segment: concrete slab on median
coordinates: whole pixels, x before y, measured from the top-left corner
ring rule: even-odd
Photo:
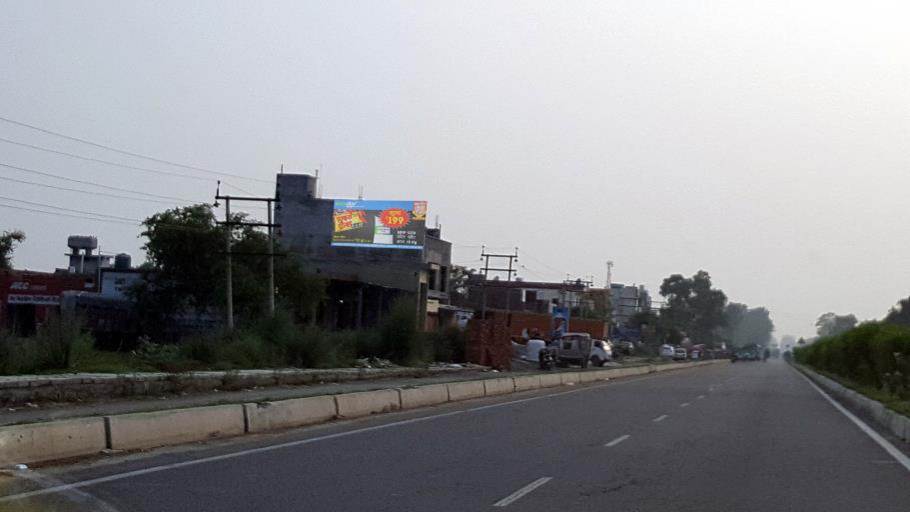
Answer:
[[[40,462],[94,454],[106,449],[106,436],[103,418],[96,417],[35,424],[27,424],[0,428],[0,465]]]
[[[328,421],[334,418],[337,412],[334,396],[317,396],[312,397],[269,402],[244,404],[244,412],[247,423],[247,432],[259,432],[274,429],[297,427]]]
[[[440,404],[449,401],[449,392],[447,384],[436,384],[432,385],[420,386],[412,388],[400,388],[400,394],[401,408],[406,409]]]
[[[540,382],[540,386],[544,388],[551,387],[556,387],[562,385],[562,379],[560,374],[554,373],[550,373],[546,374],[539,375]]]
[[[454,382],[446,384],[448,391],[450,401],[455,401],[485,397],[485,389],[483,381],[465,381],[463,382]]]
[[[579,372],[563,372],[559,374],[563,385],[570,384],[576,384],[580,382],[580,377]]]
[[[216,437],[225,437],[243,434],[245,430],[242,404],[203,407],[121,415],[107,417],[110,430],[110,448],[120,450],[142,449],[204,440]]]
[[[338,417],[351,418],[399,410],[401,407],[400,395],[398,390],[386,389],[381,390],[334,395],[337,406]]]
[[[541,388],[541,381],[540,376],[536,375],[527,375],[527,376],[514,377],[514,387],[515,391],[521,391],[537,389]]]
[[[483,381],[486,396],[490,396],[512,393],[515,391],[514,379],[510,378],[498,378],[496,379],[488,379]]]

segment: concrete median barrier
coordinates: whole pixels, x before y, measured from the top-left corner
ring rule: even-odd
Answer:
[[[246,431],[252,433],[276,429],[296,427],[319,423],[331,420],[336,416],[336,404],[333,396],[318,396],[312,397],[260,403],[248,403],[243,405],[246,422]]]
[[[399,410],[401,406],[399,391],[392,389],[379,390],[335,395],[338,416],[344,418],[352,418]]]
[[[0,428],[0,465],[20,463],[30,463],[96,454],[107,448],[104,419],[100,417],[95,417],[36,424],[27,424]]]
[[[149,448],[205,440],[217,437],[226,437],[244,434],[245,428],[242,404],[202,407],[120,415],[105,417],[109,424],[110,448],[120,450],[128,450]]]
[[[450,401],[455,401],[485,397],[485,389],[483,381],[464,381],[462,382],[458,382],[448,383],[447,385]]]
[[[447,384],[436,384],[409,388],[402,388],[399,390],[400,394],[401,406],[403,409],[407,409],[446,403],[449,399],[449,393]]]
[[[563,372],[559,374],[561,377],[561,381],[563,385],[572,384],[576,384],[580,382],[580,377],[579,372]]]
[[[536,375],[529,376],[522,376],[513,378],[515,391],[523,391],[537,389],[541,388],[541,381],[540,376]]]
[[[514,380],[511,378],[499,378],[495,379],[488,379],[483,381],[486,396],[500,395],[504,394],[513,393],[515,390]]]
[[[552,387],[556,387],[562,385],[562,379],[560,374],[554,373],[550,373],[546,374],[539,375],[540,383],[540,387],[545,388]]]

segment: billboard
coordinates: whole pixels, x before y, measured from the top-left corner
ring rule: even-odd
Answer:
[[[555,307],[552,313],[553,329],[550,337],[555,340],[560,338],[568,332],[570,312],[568,307]]]
[[[332,246],[384,248],[420,250],[424,246],[426,223],[427,201],[390,201],[368,200],[349,200],[335,199],[334,204]]]

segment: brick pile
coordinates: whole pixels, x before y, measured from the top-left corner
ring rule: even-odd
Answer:
[[[486,320],[474,319],[469,322],[468,327],[469,338],[466,347],[466,358],[469,362],[491,367],[500,370],[511,370],[512,346],[509,329],[504,316],[494,316]]]

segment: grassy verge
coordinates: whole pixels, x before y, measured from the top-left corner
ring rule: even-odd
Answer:
[[[903,415],[910,417],[910,400],[903,400],[888,392],[869,386],[863,386],[832,373],[809,367],[815,372],[828,378],[873,400],[880,402],[888,408]]]

